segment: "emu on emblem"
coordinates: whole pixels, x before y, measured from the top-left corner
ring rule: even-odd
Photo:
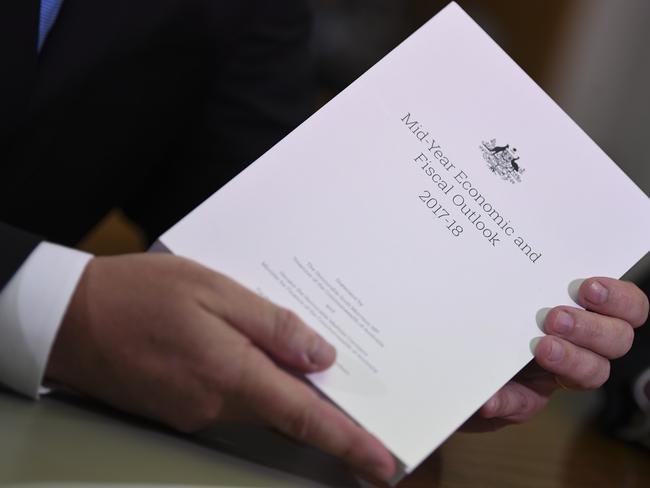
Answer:
[[[496,140],[492,139],[490,142],[483,141],[481,146],[479,146],[483,154],[483,157],[492,173],[498,174],[501,178],[514,184],[522,181],[522,175],[526,170],[517,162],[520,158],[517,153],[517,149],[508,144],[504,145],[497,145]]]

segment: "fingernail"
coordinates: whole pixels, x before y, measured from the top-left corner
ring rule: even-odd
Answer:
[[[536,322],[538,326],[538,327],[542,332],[546,332],[544,325],[545,321],[546,318],[551,309],[552,308],[547,307],[540,309],[536,314]]]
[[[590,303],[600,305],[606,302],[608,297],[608,290],[598,281],[595,280],[590,282],[585,291],[585,297]]]
[[[530,342],[530,349],[532,354],[535,355],[535,352],[539,343],[542,339],[544,337],[534,337]]]
[[[568,287],[568,293],[571,298],[574,302],[579,304],[579,290],[582,284],[585,280],[586,279],[577,279],[572,281],[571,281]]]
[[[573,327],[574,323],[574,319],[570,314],[563,310],[560,310],[556,315],[555,320],[553,323],[553,330],[561,335],[565,335],[569,334]]]
[[[310,363],[316,366],[323,366],[331,364],[335,360],[336,354],[336,349],[324,340],[324,339],[320,338],[315,341],[311,349],[308,354],[308,359]]]
[[[556,340],[552,340],[550,349],[548,353],[547,358],[551,361],[556,362],[562,359],[564,354],[564,350],[560,343]]]

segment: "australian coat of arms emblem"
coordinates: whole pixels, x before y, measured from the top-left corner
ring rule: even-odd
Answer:
[[[479,147],[483,153],[483,157],[491,171],[499,176],[504,180],[514,183],[518,183],[522,181],[522,174],[526,171],[518,161],[520,158],[517,153],[517,149],[508,144],[504,145],[497,145],[496,140],[492,138],[489,142],[483,141]]]

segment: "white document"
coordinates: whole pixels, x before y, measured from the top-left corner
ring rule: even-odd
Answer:
[[[410,472],[531,359],[530,340],[541,333],[534,318],[540,308],[572,303],[566,291],[570,281],[594,275],[621,276],[650,248],[650,203],[646,196],[584,133],[456,4],[451,4],[302,125],[161,237],[166,248],[228,275],[271,300],[292,309],[338,349],[338,362],[329,371],[309,377],[313,384],[356,421],[379,438]]]

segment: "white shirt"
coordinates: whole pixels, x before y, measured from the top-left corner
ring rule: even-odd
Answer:
[[[87,263],[93,256],[68,248],[44,242],[38,245],[0,293],[0,383],[33,398],[43,391],[42,383],[50,351],[70,300]],[[58,16],[63,0],[41,1],[38,46],[39,52]]]
[[[0,293],[0,383],[14,390],[35,399],[43,391],[42,384],[47,363],[52,346],[69,303],[85,267],[92,256],[81,251],[45,242],[38,245]]]

